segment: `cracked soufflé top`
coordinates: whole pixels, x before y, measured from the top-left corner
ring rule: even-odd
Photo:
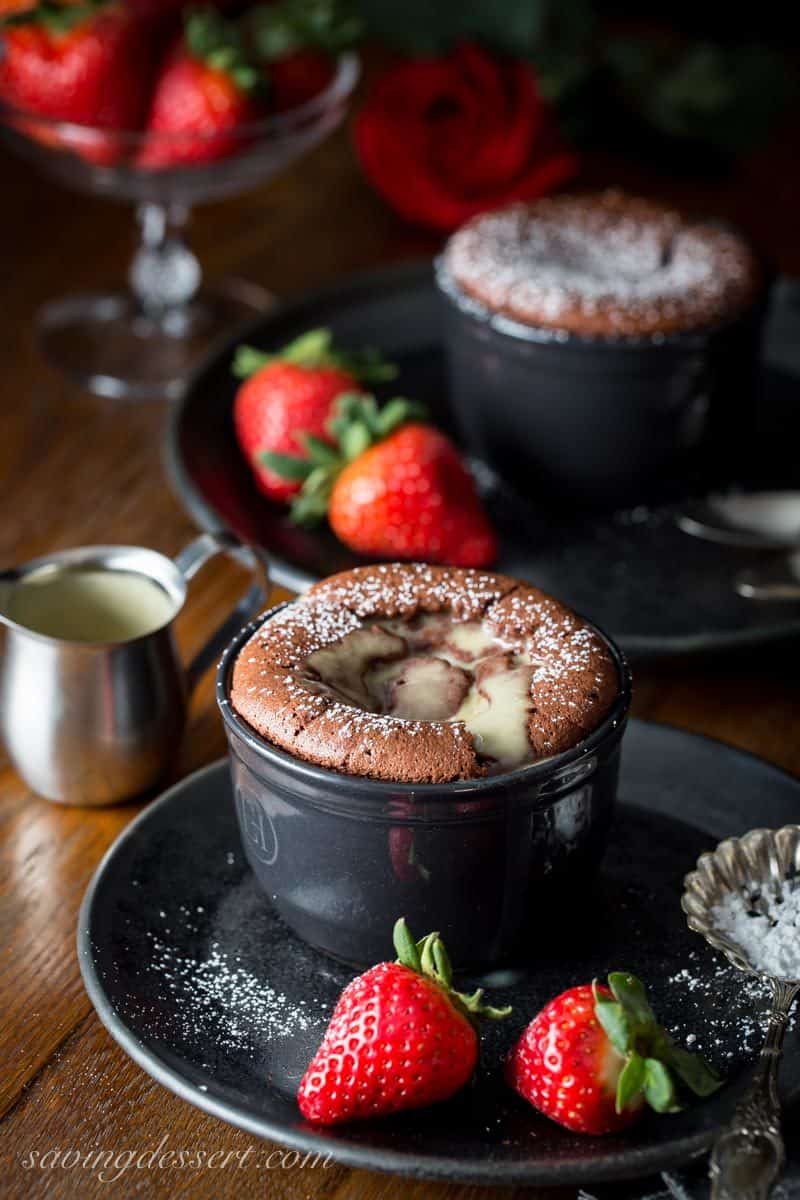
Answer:
[[[759,291],[760,272],[754,253],[737,233],[719,224],[691,219],[663,204],[613,191],[557,196],[480,215],[468,222],[450,238],[440,266],[443,285],[490,311],[528,326],[590,337],[656,337],[728,323],[750,306]]]
[[[242,648],[234,666],[230,697],[232,708],[263,738],[302,760],[345,773],[396,782],[439,783],[505,772],[565,750],[579,743],[603,720],[621,688],[618,672],[605,641],[565,606],[533,587],[509,577],[480,571],[412,564],[385,564],[346,571],[314,585],[306,594],[264,621]]]

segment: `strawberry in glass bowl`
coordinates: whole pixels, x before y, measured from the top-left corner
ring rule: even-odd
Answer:
[[[360,70],[351,48],[359,34],[358,22],[341,9],[339,0],[282,0],[252,7],[235,18],[218,5],[187,9],[140,0],[43,0],[0,14],[0,135],[42,171],[65,186],[134,204],[141,234],[125,290],[72,296],[49,302],[37,316],[37,332],[43,353],[52,364],[95,393],[133,399],[177,394],[210,345],[267,306],[270,298],[260,287],[240,280],[226,279],[212,289],[203,286],[201,266],[184,238],[193,206],[234,195],[265,182],[318,144],[342,122]]]

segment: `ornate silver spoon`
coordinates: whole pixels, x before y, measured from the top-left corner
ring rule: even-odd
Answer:
[[[749,916],[769,918],[769,909],[783,902],[787,888],[800,884],[800,825],[791,825],[776,831],[756,829],[739,838],[723,841],[714,852],[701,855],[696,868],[685,879],[682,907],[692,929],[702,934],[711,945],[724,953],[737,969],[767,981],[772,988],[772,1006],[766,1035],[753,1081],[737,1106],[732,1122],[718,1136],[711,1154],[712,1200],[766,1200],[783,1168],[785,1157],[777,1084],[778,1072],[789,1014],[800,987],[800,978],[789,979],[770,974],[728,932],[721,931],[715,908],[729,896],[742,897]]]

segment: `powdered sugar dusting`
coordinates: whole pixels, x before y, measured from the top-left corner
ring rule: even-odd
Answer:
[[[685,1024],[673,1027],[670,1031],[690,1048],[714,1059],[721,1054],[728,1059],[756,1054],[760,1049],[768,1025],[770,992],[768,984],[757,977],[745,975],[723,959],[715,957],[709,967],[707,954],[694,951],[689,955],[690,963],[667,978],[670,986],[687,994],[685,1009],[687,1016]],[[721,991],[735,988],[736,1004],[719,1004]],[[695,1016],[699,1003],[703,1011],[702,1024],[697,1024]],[[797,1016],[792,1015],[788,1029],[793,1030],[797,1025]],[[733,1039],[736,1049],[729,1047]],[[702,966],[694,965],[702,960]]]
[[[204,957],[186,956],[157,933],[149,932],[150,949],[149,966],[163,980],[164,994],[160,999],[168,1001],[172,1012],[178,1016],[182,1037],[196,1039],[198,1032],[213,1037],[215,1044],[227,1049],[248,1050],[273,1039],[294,1037],[298,1033],[314,1027],[319,1021],[319,1015],[308,1000],[290,1001],[287,996],[230,959],[217,943],[213,943]]]
[[[357,663],[363,632],[371,622],[379,641],[402,633],[402,625],[424,614],[440,614],[458,625],[473,623],[495,641],[498,650],[531,665],[528,722],[531,762],[576,744],[601,720],[618,688],[617,674],[603,640],[573,613],[545,594],[507,577],[479,571],[414,564],[385,564],[333,576],[264,623],[246,646],[237,662],[234,702],[238,712],[264,736],[293,753],[324,766],[379,778],[424,782],[469,777],[483,773],[482,748],[455,706],[452,719],[417,720],[413,707],[405,717],[381,710],[393,706],[361,703],[351,686],[333,689],[320,665],[321,676],[312,656],[353,639],[353,663]]]
[[[676,212],[611,191],[600,196],[549,198],[531,206],[519,205],[474,219],[453,236],[445,253],[444,268],[458,285],[494,312],[503,312],[524,323],[590,333],[637,334],[701,327],[723,319],[746,302],[754,286],[754,259],[741,239],[731,232],[711,225],[687,222]]]

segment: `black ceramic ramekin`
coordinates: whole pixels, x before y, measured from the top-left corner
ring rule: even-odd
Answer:
[[[440,785],[397,784],[341,774],[306,763],[271,745],[240,719],[230,705],[230,685],[236,656],[257,627],[284,606],[244,629],[226,651],[217,674],[217,698],[228,738],[236,808],[245,854],[260,885],[288,925],[308,943],[340,959],[359,965],[379,961],[391,953],[391,928],[401,914],[419,936],[434,929],[441,932],[456,965],[485,966],[535,954],[544,930],[556,924],[559,901],[582,887],[603,855],[615,803],[620,753],[631,693],[630,674],[621,653],[606,639],[619,673],[620,693],[603,723],[583,742],[568,751],[507,774]]]
[[[525,325],[492,313],[461,293],[440,260],[436,276],[444,310],[444,331],[453,413],[468,448],[519,489],[577,506],[657,499],[665,489],[681,487],[704,458],[727,458],[736,453],[751,415],[763,309],[760,304],[728,326],[655,337],[590,338]]]

